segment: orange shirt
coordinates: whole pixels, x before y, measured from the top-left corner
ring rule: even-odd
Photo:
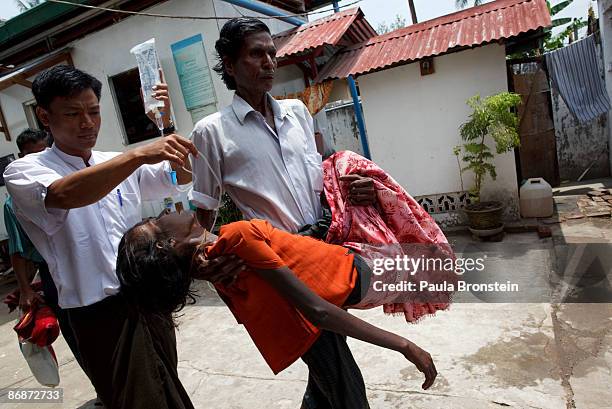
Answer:
[[[242,221],[223,226],[220,231],[220,239],[207,249],[207,257],[212,258],[226,254],[235,254],[244,260],[248,267],[260,270],[273,269],[286,266],[292,270],[301,281],[322,298],[338,306],[342,306],[355,286],[357,275],[353,266],[353,255],[344,247],[333,245],[307,237],[291,234],[275,228],[265,221],[256,219],[249,221]],[[235,316],[246,328],[255,344],[274,373],[282,371],[305,353],[319,336],[320,330],[307,321],[301,314],[258,274],[246,269],[238,278],[232,287],[217,286],[217,289]]]

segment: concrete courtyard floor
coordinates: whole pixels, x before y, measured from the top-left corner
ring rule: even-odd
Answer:
[[[372,408],[429,409],[533,408],[570,409],[608,408],[612,406],[612,306],[611,302],[589,303],[551,302],[550,295],[557,300],[577,300],[572,287],[586,276],[579,267],[586,262],[600,269],[587,275],[595,285],[610,289],[612,222],[609,218],[566,222],[552,225],[553,238],[539,239],[535,233],[508,234],[500,243],[475,243],[468,235],[456,234],[449,237],[460,255],[486,256],[490,274],[501,281],[517,281],[526,287],[523,302],[484,302],[472,293],[461,298],[447,311],[425,319],[416,325],[407,324],[403,318],[385,316],[380,309],[352,313],[383,328],[401,334],[429,351],[434,358],[439,374],[434,386],[428,392],[420,389],[423,378],[413,365],[397,353],[349,339],[349,343],[363,374]],[[201,298],[196,305],[187,307],[182,314],[177,334],[180,376],[196,407],[218,409],[298,409],[306,383],[307,371],[301,360],[276,377],[267,367],[242,326],[237,325],[230,312],[206,285],[199,285]],[[70,353],[62,338],[54,344],[61,366],[61,385],[64,390],[64,404],[18,404],[0,403],[1,408],[93,408],[94,390]],[[16,317],[2,308],[0,318],[0,389],[38,387],[18,349],[16,337],[12,329]],[[592,248],[595,244],[595,256],[587,257]],[[592,279],[603,271],[607,276]],[[2,296],[11,288],[1,288]]]

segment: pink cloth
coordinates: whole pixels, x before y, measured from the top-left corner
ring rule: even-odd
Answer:
[[[454,260],[454,255],[444,234],[430,215],[389,175],[374,163],[353,152],[343,151],[335,154],[323,162],[324,182],[324,191],[332,212],[332,221],[326,239],[328,243],[340,244],[353,249],[368,261],[372,258],[372,249],[376,252],[377,245],[384,245],[384,253],[389,257],[402,254],[402,247],[406,248],[405,244],[424,244],[415,251],[413,245],[410,256],[419,257],[429,252],[438,256],[442,254]],[[409,302],[384,304],[384,312],[388,314],[403,314],[408,322],[415,322],[423,317],[448,308],[452,293],[444,292],[445,296],[437,299],[448,300],[448,302]],[[376,206],[354,206],[347,201],[349,182],[341,182],[339,177],[353,174],[373,178],[377,192],[378,202]],[[440,274],[436,280],[456,281],[456,276],[454,272],[450,274]],[[368,299],[370,306],[383,304],[384,299]]]

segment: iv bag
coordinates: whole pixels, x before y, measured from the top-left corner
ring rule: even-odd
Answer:
[[[157,84],[161,83],[160,72],[160,66],[157,53],[155,46],[155,39],[153,38],[145,42],[137,45],[132,48],[129,52],[135,55],[137,61],[144,102],[145,112],[154,111],[164,106],[163,101],[159,101],[152,97],[153,87]]]

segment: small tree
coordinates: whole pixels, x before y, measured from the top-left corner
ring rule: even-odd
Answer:
[[[456,0],[455,3],[455,7],[458,9],[463,9],[467,6],[468,6],[469,1],[467,0]],[[480,5],[484,3],[486,1],[484,0],[474,0],[473,2],[473,6],[475,7]]]
[[[401,16],[398,13],[395,17],[394,21],[389,24],[385,22],[379,23],[376,30],[379,35],[381,35],[402,28],[406,26],[406,19]]]
[[[478,94],[468,99],[467,103],[473,110],[468,121],[461,125],[460,134],[464,144],[455,147],[452,152],[458,157],[463,152],[462,160],[468,165],[460,170],[460,177],[465,170],[471,170],[475,176],[474,186],[470,191],[470,195],[475,203],[479,203],[483,179],[488,173],[494,181],[497,176],[495,168],[492,162],[494,155],[486,144],[486,137],[490,136],[494,141],[497,154],[505,153],[520,145],[520,141],[518,133],[518,118],[515,110],[521,102],[521,98],[518,94],[503,92],[483,99]]]
[[[40,4],[45,0],[15,0],[15,2],[20,11],[23,12]]]

